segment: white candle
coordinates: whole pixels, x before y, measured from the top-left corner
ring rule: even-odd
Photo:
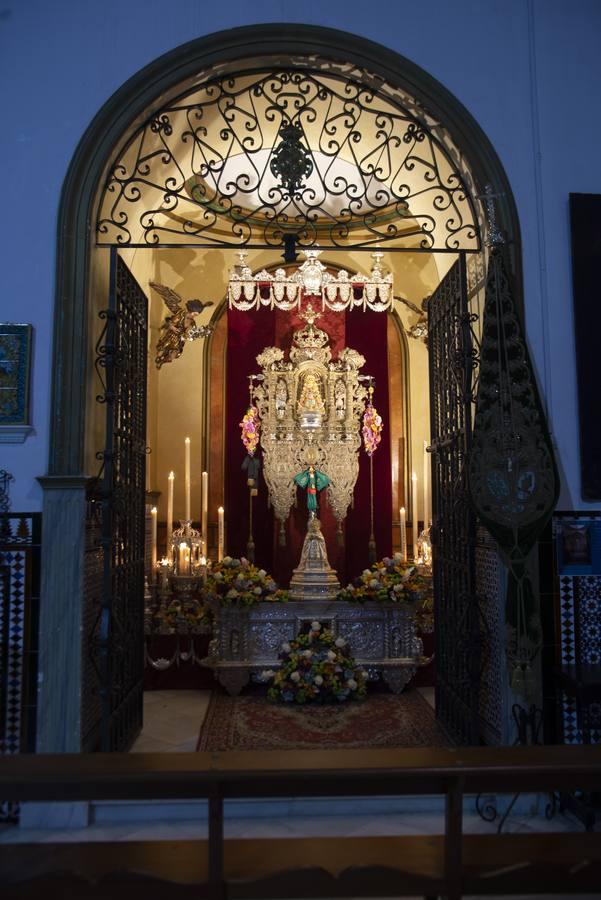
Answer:
[[[190,438],[186,436],[185,441],[185,521],[190,521],[191,506],[190,499],[191,490],[190,469]]]
[[[153,507],[151,510],[152,545],[151,558],[151,578],[152,582],[156,582],[157,572],[157,508]]]
[[[171,562],[172,558],[172,547],[173,511],[174,480],[175,476],[173,470],[168,475],[168,497],[167,512],[166,535],[166,556]]]
[[[407,552],[406,529],[406,511],[404,507],[401,507],[400,512],[400,541],[402,561],[405,562],[407,561]]]
[[[202,555],[206,557],[208,553],[208,474],[205,470],[202,474],[201,482],[202,490],[202,512],[201,523],[202,543]]]
[[[190,574],[190,555],[188,545],[184,542],[179,543],[178,568],[178,575],[186,575]]]
[[[423,516],[424,520],[424,529],[427,529],[430,521],[430,461],[428,451],[427,453],[428,442],[424,440],[423,469],[424,469],[423,476],[424,483],[423,487],[424,501],[424,512]]]
[[[222,561],[224,556],[224,508],[219,506],[218,511],[218,562]]]
[[[412,475],[412,516],[413,538],[413,558],[416,562],[418,553],[417,547],[418,537],[418,517],[417,494],[417,476],[415,472]]]

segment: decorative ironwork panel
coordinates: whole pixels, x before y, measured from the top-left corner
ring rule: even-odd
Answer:
[[[147,299],[125,264],[113,250],[111,270],[111,293],[109,309],[100,314],[107,324],[97,346],[97,369],[104,387],[99,401],[106,404],[106,446],[99,456],[103,463],[101,497],[102,521],[103,579],[100,615],[89,636],[98,666],[102,710],[100,744],[102,750],[124,750],[131,744],[142,726],[142,690],[144,659],[143,626],[144,604],[145,491],[146,432]]]
[[[518,315],[504,248],[499,242],[490,249],[480,345],[480,361],[474,433],[469,462],[469,483],[471,503],[479,519],[497,542],[509,572],[507,603],[507,656],[511,671],[512,689],[529,703],[534,700],[536,678],[533,666],[542,644],[540,617],[536,595],[529,573],[528,558],[551,515],[559,493],[559,481],[550,438],[521,322]]]
[[[0,755],[35,751],[35,722],[37,679],[37,641],[39,605],[41,513],[22,514],[0,513]],[[0,822],[15,822],[18,817],[18,804],[4,803],[0,798]]]
[[[473,744],[479,741],[478,689],[481,661],[481,635],[479,614],[475,591],[475,518],[470,505],[467,488],[467,464],[471,441],[473,390],[477,359],[472,328],[475,319],[468,309],[465,259],[462,254],[428,301],[428,327],[429,331],[433,526],[433,578],[435,599],[436,693],[437,714],[458,744]]]
[[[240,73],[205,80],[152,112],[121,151],[109,172],[97,221],[97,242],[121,246],[132,244],[277,247],[285,245],[356,248],[380,245],[396,249],[452,251],[480,249],[479,227],[469,181],[436,122],[412,101],[359,72],[329,71],[315,63],[313,68],[286,68]]]

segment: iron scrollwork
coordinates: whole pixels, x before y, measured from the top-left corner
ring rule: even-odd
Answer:
[[[280,132],[281,142],[273,152],[273,157],[270,164],[271,172],[280,179],[282,186],[289,196],[299,197],[305,186],[301,180],[310,176],[314,168],[309,152],[302,144],[303,130],[297,125],[288,124],[282,126]]]
[[[196,86],[151,115],[130,140],[109,171],[96,225],[99,244],[128,245],[194,244],[208,246],[282,246],[292,239],[300,247],[367,247],[384,244],[394,248],[449,251],[480,249],[479,226],[467,179],[448,145],[411,102],[380,85],[363,83],[354,75],[317,68],[249,72],[217,78]]]

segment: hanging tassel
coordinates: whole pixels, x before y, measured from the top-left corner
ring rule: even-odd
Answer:
[[[368,560],[371,566],[372,565],[377,562],[377,551],[375,539],[372,533],[368,545]]]
[[[536,682],[535,674],[531,667],[528,663],[525,668],[524,677],[524,693],[527,700],[532,702],[535,698]]]
[[[513,670],[511,680],[511,690],[517,695],[524,696],[524,690],[525,686],[524,679],[524,673],[521,664],[516,664]]]

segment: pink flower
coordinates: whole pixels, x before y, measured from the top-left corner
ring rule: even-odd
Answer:
[[[260,426],[259,412],[256,406],[250,405],[243,419],[239,424],[242,432],[241,438],[248,454],[253,457],[259,442]]]

